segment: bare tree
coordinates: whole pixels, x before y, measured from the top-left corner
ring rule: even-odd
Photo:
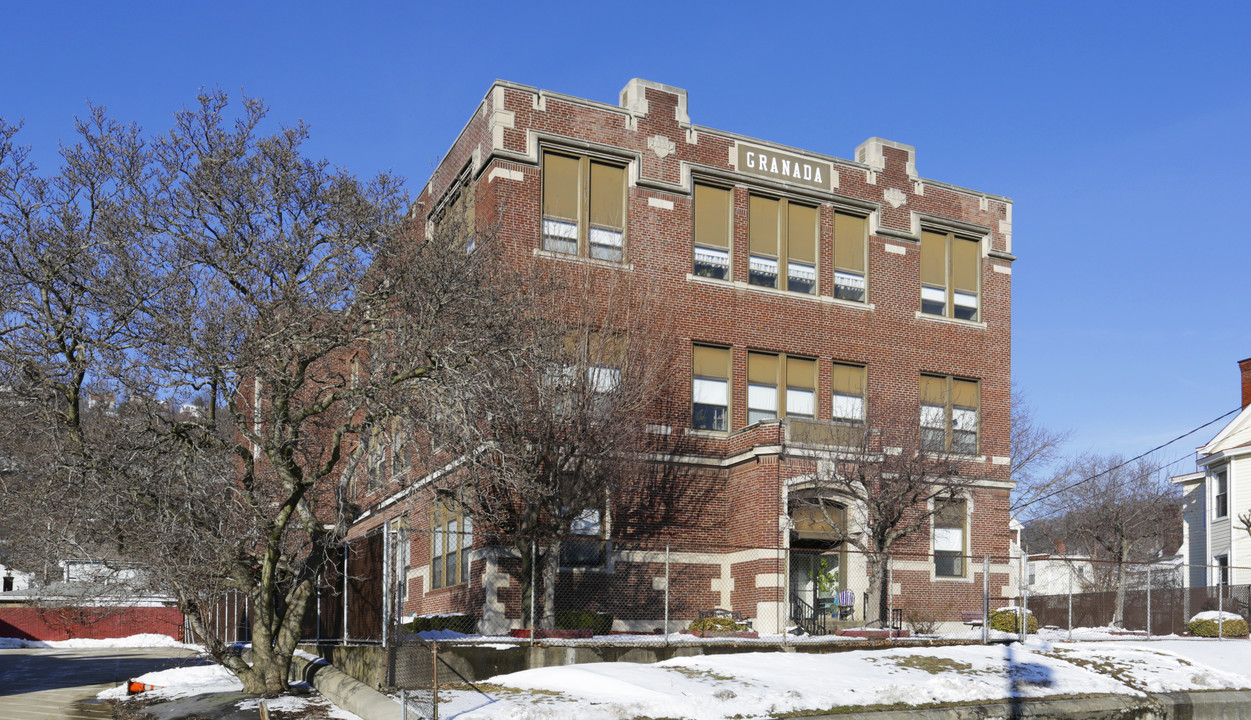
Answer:
[[[919,424],[917,414],[882,399],[870,398],[864,422],[818,431],[814,436],[816,451],[804,453],[815,460],[815,469],[808,481],[797,484],[790,494],[790,506],[813,508],[835,537],[865,553],[869,575],[869,603],[880,622],[888,621],[889,597],[887,581],[890,554],[897,544],[929,526],[935,516],[966,497],[967,487],[977,477],[974,463],[962,463],[960,455],[951,453],[950,431],[947,438],[927,437]]]
[[[1042,425],[1035,416],[1032,408],[1020,388],[1013,386],[1011,398],[1010,477],[1015,485],[1011,495],[1010,512],[1014,517],[1036,504],[1063,482],[1064,474],[1053,466],[1060,460],[1061,449],[1071,436],[1071,431],[1056,431]]]
[[[638,501],[661,475],[672,480],[675,466],[666,459],[682,440],[647,429],[672,422],[670,400],[683,395],[673,386],[683,374],[675,371],[676,352],[670,324],[653,322],[661,303],[632,276],[589,265],[534,276],[526,285],[532,289],[525,356],[517,364],[479,366],[487,380],[463,385],[443,396],[442,404],[423,419],[463,460],[462,469],[437,483],[439,493],[457,504],[474,525],[474,532],[510,546],[521,559],[520,581],[527,621],[532,603],[532,568],[543,596],[533,598],[539,627],[553,627],[557,572],[563,555],[603,552],[599,539],[616,510]]]
[[[140,559],[165,589],[173,592],[209,651],[255,692],[281,691],[317,579],[355,516],[347,485],[363,453],[360,432],[424,390],[491,356],[510,352],[515,300],[499,296],[514,287],[497,263],[490,232],[468,237],[416,231],[403,217],[409,206],[397,178],[383,175],[366,183],[300,152],[308,130],[300,124],[263,137],[264,105],[250,98],[231,116],[225,95],[211,92],[177,115],[173,130],[148,142],[95,110],[59,174],[42,179],[5,135],[2,182],[6,262],[0,269],[10,309],[3,328],[5,381],[21,396],[15,410],[39,416],[23,475],[30,482],[76,489],[82,508],[69,516],[49,507],[60,534],[85,535],[125,556]],[[252,664],[235,657],[207,619],[225,589],[247,593],[254,616]],[[83,423],[83,389],[93,383],[116,388],[120,404],[97,422]],[[171,413],[168,405],[204,397],[204,413]]]
[[[1040,521],[1049,537],[1063,538],[1070,549],[1075,545],[1094,562],[1096,583],[1117,593],[1112,624],[1120,626],[1123,621],[1125,594],[1131,565],[1155,559],[1171,545],[1174,549],[1181,533],[1180,492],[1146,457],[1131,464],[1116,456],[1084,455],[1072,461],[1065,471],[1063,488],[1047,501],[1047,518]]]

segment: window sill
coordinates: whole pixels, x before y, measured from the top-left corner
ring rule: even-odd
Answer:
[[[684,436],[692,437],[714,439],[724,439],[730,436],[731,432],[729,431],[704,430],[685,428]]]
[[[986,329],[987,325],[985,322],[964,320],[925,313],[918,310],[915,318],[930,321],[944,323],[975,328]]]
[[[623,270],[628,272],[633,270],[633,265],[630,263],[608,261],[585,257],[577,255],[572,255],[543,250],[539,248],[533,248],[533,256],[568,262],[590,265],[612,269]]]
[[[857,309],[871,311],[875,309],[875,305],[871,303],[860,303],[838,299],[831,296],[807,294],[783,290],[737,281],[714,279],[687,273],[686,281],[721,287],[758,292],[783,297],[799,299]]]

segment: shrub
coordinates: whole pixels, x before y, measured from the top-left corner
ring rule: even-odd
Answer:
[[[1215,618],[1205,619],[1192,619],[1187,625],[1187,630],[1191,635],[1203,637],[1218,637],[1222,635],[1226,637],[1244,637],[1248,635],[1248,624],[1246,620],[1239,618],[1233,618],[1225,617],[1223,621],[1223,633]]]
[[[565,610],[556,612],[555,619],[555,628],[560,629],[590,629],[593,635],[608,635],[611,631],[614,617],[610,614],[579,610]]]
[[[447,630],[464,634],[476,634],[476,620],[472,616],[460,614],[444,615],[420,616],[415,618],[404,626],[412,633]]]
[[[746,631],[750,629],[747,625],[738,623],[731,618],[721,617],[706,617],[693,621],[687,629],[690,632],[727,631]]]
[[[992,612],[990,620],[990,628],[996,630],[1004,632],[1019,633],[1018,616],[1019,611],[1012,609],[1000,609]],[[1032,612],[1026,611],[1026,623],[1027,633],[1036,633],[1038,629],[1038,621]]]

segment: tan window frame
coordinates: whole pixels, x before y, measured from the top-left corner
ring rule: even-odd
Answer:
[[[468,554],[473,545],[472,520],[450,502],[436,500],[431,506],[431,534],[430,538],[431,574],[431,588],[436,589],[465,583],[468,579],[469,563]]]
[[[980,320],[981,298],[981,243],[977,239],[948,232],[924,229],[921,240],[921,313],[972,321]]]
[[[757,286],[778,288],[797,293],[812,295],[818,294],[820,230],[819,225],[819,206],[753,193],[749,196],[749,260],[748,283]]]
[[[979,381],[955,377],[923,374],[920,383],[920,443],[923,450],[972,455],[978,452],[980,436],[980,385]]]
[[[543,153],[543,206],[541,247],[548,252],[618,263],[625,261],[627,169],[625,164],[604,159],[546,149]]]

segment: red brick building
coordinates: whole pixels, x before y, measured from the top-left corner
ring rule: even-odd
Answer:
[[[702,550],[682,553],[683,570],[668,589],[684,608],[730,608],[769,632],[792,620],[778,596],[794,592],[805,570],[784,559],[787,547],[820,545],[823,535],[792,501],[829,448],[813,440],[812,429],[860,424],[874,402],[904,409],[922,439],[959,458],[969,482],[948,513],[902,542],[892,569],[891,604],[942,603],[952,613],[981,607],[983,555],[991,555],[991,595],[1007,595],[1011,302],[1011,200],[920,177],[914,147],[875,137],[858,145],[851,160],[836,158],[692,124],[686,90],[637,79],[627,84],[617,107],[505,82],[494,83],[418,198],[416,213],[431,213],[457,197],[471,198],[478,220],[495,222],[517,261],[588,266],[606,274],[627,273],[667,298],[654,323],[671,323],[682,346],[684,420],[655,430],[697,440],[697,464],[713,491],[686,518],[670,519],[664,537],[697,541]],[[476,541],[470,550],[448,540],[465,530],[463,517],[376,497],[353,534],[362,535],[407,515],[405,613],[468,612],[489,632],[519,624],[518,595],[505,570],[510,558]],[[599,576],[604,584],[661,592],[655,555],[635,554],[609,545]],[[864,559],[830,548],[844,588],[863,589]],[[618,629],[653,628],[656,618],[618,615]],[[425,480],[417,478],[405,497],[420,497]],[[952,556],[974,556],[979,562],[952,562]]]

